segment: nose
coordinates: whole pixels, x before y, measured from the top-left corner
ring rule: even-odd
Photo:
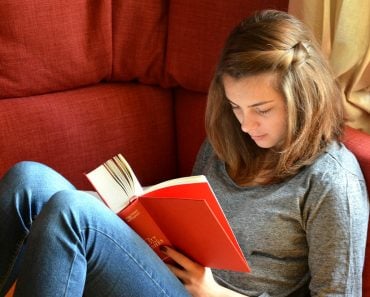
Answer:
[[[250,116],[243,116],[241,123],[241,130],[246,133],[249,133],[258,127],[258,122],[253,116],[249,115]]]

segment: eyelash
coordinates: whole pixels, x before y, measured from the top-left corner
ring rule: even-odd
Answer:
[[[265,110],[263,110],[256,108],[256,112],[261,115],[263,116],[269,114],[272,109],[273,108],[269,108]],[[230,106],[233,111],[238,109],[241,107],[231,104],[230,105]]]
[[[270,108],[266,110],[261,110],[257,109],[257,112],[262,115],[267,115],[271,110],[271,108]]]

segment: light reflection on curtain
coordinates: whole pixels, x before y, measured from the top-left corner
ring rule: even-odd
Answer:
[[[347,124],[355,128],[365,131],[370,134],[370,0],[290,0],[289,5],[289,12],[302,20],[311,28],[322,47],[323,51],[328,58],[334,72],[340,83],[343,95],[344,105],[346,110]]]

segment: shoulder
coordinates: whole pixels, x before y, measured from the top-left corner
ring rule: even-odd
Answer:
[[[349,177],[360,181],[364,181],[364,178],[358,162],[354,155],[346,148],[344,144],[340,143],[334,143],[329,146],[321,156],[311,165],[306,169],[309,173],[323,181],[333,181],[334,178]]]
[[[345,195],[345,191],[348,191],[348,187],[356,187],[366,192],[365,181],[358,162],[354,155],[341,143],[333,143],[326,148],[326,149],[312,164],[304,168],[294,177],[287,183],[297,186],[302,189],[305,197],[314,195],[315,196],[321,196],[325,193],[336,193],[341,192]]]
[[[305,195],[306,207],[322,207],[325,205],[331,210],[342,207],[345,208],[350,207],[350,205],[364,206],[367,202],[367,193],[365,181],[358,162],[353,154],[342,144],[335,143],[329,146],[325,152],[312,164],[306,168],[301,173],[301,180],[305,181],[306,194]]]

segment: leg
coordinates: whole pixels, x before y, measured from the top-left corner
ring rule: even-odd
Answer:
[[[17,276],[18,265],[21,261],[23,248],[31,228],[32,223],[50,197],[55,193],[61,190],[75,188],[69,182],[60,175],[48,167],[38,163],[32,162],[22,162],[17,164],[4,176],[0,182],[0,281],[0,296],[3,296]]]
[[[189,296],[184,287],[176,277],[171,273],[160,259],[137,234],[130,229],[122,220],[101,202],[88,194],[73,190],[69,190],[56,193],[45,206],[33,226],[25,256],[23,265],[17,285],[15,296],[29,296],[29,292],[34,292],[33,296],[146,296]]]

